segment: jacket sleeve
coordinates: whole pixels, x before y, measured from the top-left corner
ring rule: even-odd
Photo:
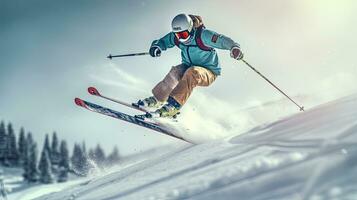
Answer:
[[[157,46],[161,48],[161,50],[166,50],[167,48],[171,48],[175,46],[174,38],[174,36],[175,38],[174,33],[171,32],[167,34],[163,37],[157,40],[154,40],[151,45],[151,47],[153,46]]]
[[[241,46],[230,38],[221,34],[219,34],[213,31],[205,29],[203,29],[202,32],[201,37],[204,44],[209,47],[227,50],[230,50],[233,46],[237,46],[239,47]]]

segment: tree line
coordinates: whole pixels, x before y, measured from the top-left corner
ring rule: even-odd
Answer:
[[[32,183],[38,182],[47,184],[55,182],[64,182],[68,180],[70,174],[77,176],[86,176],[96,169],[117,164],[120,160],[119,152],[116,146],[111,153],[107,157],[102,147],[98,144],[95,148],[90,148],[87,152],[85,142],[74,144],[72,155],[70,157],[67,142],[64,140],[59,141],[56,131],[52,134],[51,141],[49,134],[46,134],[41,153],[39,156],[37,142],[34,141],[31,131],[26,134],[24,128],[20,128],[18,140],[14,130],[12,124],[8,122],[7,127],[3,121],[0,124],[0,164],[9,167],[22,167],[24,172],[23,175],[24,181]]]

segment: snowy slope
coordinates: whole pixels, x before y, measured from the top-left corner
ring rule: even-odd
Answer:
[[[21,168],[6,167],[2,166],[0,170],[3,170],[4,177],[4,186],[7,194],[6,195],[7,199],[3,198],[0,194],[0,200],[27,200],[42,196],[46,194],[60,191],[73,185],[76,185],[87,180],[89,178],[79,178],[75,175],[69,174],[69,180],[64,183],[45,184],[35,183],[30,183],[24,182],[23,177],[23,169]]]
[[[264,200],[309,199],[313,200],[338,199],[357,200],[357,94],[315,108],[305,112],[294,115],[271,124],[263,125],[248,132],[224,141],[209,143],[193,146],[179,146],[168,152],[120,169],[108,174],[93,178],[89,181],[71,187],[60,192],[54,193],[38,198],[38,200],[53,199],[63,200],[68,199],[94,200],[105,199],[195,199],[235,199]]]
[[[31,184],[23,182],[23,178],[22,176],[23,172],[23,168],[8,168],[4,167],[0,168],[0,170],[3,170],[4,178],[4,182],[7,193],[8,200],[25,200],[34,199],[47,194],[60,191],[66,188],[71,187],[74,185],[86,184],[93,177],[97,177],[104,176],[111,173],[136,164],[145,160],[162,155],[166,152],[175,148],[168,146],[163,146],[161,147],[147,150],[136,154],[132,154],[121,158],[120,162],[120,166],[110,168],[102,169],[97,168],[91,171],[89,177],[78,177],[69,173],[69,179],[67,182],[61,183],[46,184],[34,183]],[[1,195],[0,200],[2,200]]]

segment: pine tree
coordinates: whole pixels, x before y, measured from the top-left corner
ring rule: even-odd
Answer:
[[[6,133],[5,125],[3,121],[1,121],[0,126],[0,160],[2,164],[6,164],[7,162],[7,154],[6,150],[7,150],[8,137]]]
[[[52,136],[51,155],[50,153],[51,157],[51,161],[53,168],[54,172],[55,171],[57,170],[55,166],[57,166],[59,164],[60,160],[60,153],[58,148],[58,144],[59,144],[56,132],[54,132]]]
[[[34,141],[32,135],[32,134],[30,131],[27,135],[26,141],[27,139],[27,143],[30,147],[33,143],[34,145]]]
[[[78,156],[82,153],[79,151],[81,151],[79,147],[78,149],[78,146],[75,142],[73,149],[73,151],[71,159],[72,166],[73,170],[78,170],[80,167],[79,168],[80,164],[80,156]]]
[[[7,158],[12,161],[11,164],[16,165],[18,164],[19,153],[18,152],[16,141],[16,137],[11,123],[9,123],[8,126],[8,146],[7,144],[8,148],[7,153],[8,153]]]
[[[94,156],[95,159],[94,160],[96,161],[97,165],[102,166],[106,163],[105,162],[106,159],[104,151],[99,144],[98,144],[96,148],[95,147]]]
[[[40,168],[40,181],[43,183],[47,184],[52,183],[54,182],[54,178],[52,173],[52,169],[51,162],[49,156],[48,151],[45,150],[47,149],[43,149],[40,161],[39,170]]]
[[[25,141],[24,152],[24,156],[23,165],[24,173],[23,175],[24,179],[28,181],[29,182],[36,182],[38,179],[37,159],[37,146],[34,142],[32,136],[33,135],[29,132]]]
[[[58,140],[56,132],[54,132],[52,136],[52,145],[51,146],[52,152],[59,152],[58,147]]]
[[[85,154],[87,154],[86,147],[86,145],[84,141],[82,143],[82,152]]]
[[[72,166],[73,170],[79,175],[82,175],[82,170],[83,154],[82,150],[80,146],[81,145],[75,144],[73,149],[73,153],[71,158]]]
[[[46,134],[45,139],[44,145],[43,149],[48,152],[49,157],[51,158],[51,149],[50,145],[49,136],[50,135]]]
[[[92,149],[90,149],[88,154],[88,158],[94,161],[95,161],[95,151]]]
[[[82,176],[86,176],[92,166],[91,165],[89,162],[88,157],[85,153],[84,154],[81,147],[78,143],[74,145],[73,154],[71,158],[72,166],[73,171],[75,171],[75,173]]]
[[[37,182],[39,177],[39,172],[37,166],[37,153],[38,155],[37,147],[36,143],[32,142],[29,149],[29,156],[28,165],[27,180],[30,182]]]
[[[30,149],[32,142],[32,134],[30,133],[28,133],[27,138],[24,140],[23,149],[24,147],[23,152],[22,164],[24,171],[24,172],[23,176],[25,180],[28,180],[29,172],[30,153]]]
[[[47,158],[50,159],[50,153],[49,140],[48,134],[46,134],[45,139],[44,145],[42,151],[40,160],[39,165],[38,167],[41,173],[41,174],[45,172],[46,172],[48,165],[51,167],[51,173],[52,171],[52,167],[51,160],[50,160],[50,164],[47,163]]]
[[[20,132],[18,143],[19,159],[19,164],[22,165],[23,165],[26,154],[25,156],[26,141],[25,136],[25,131],[23,127],[22,129],[21,127]]]
[[[108,165],[114,165],[118,163],[120,159],[119,152],[118,148],[115,146],[112,153],[108,156],[107,161]]]
[[[67,144],[66,141],[62,140],[61,143],[60,148],[60,152],[61,158],[59,164],[59,171],[58,182],[66,182],[68,178],[69,166],[69,153],[67,148]]]

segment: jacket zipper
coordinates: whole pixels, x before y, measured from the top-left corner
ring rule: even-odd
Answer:
[[[189,47],[188,45],[186,50],[190,63],[193,64],[189,53],[189,49],[190,45]]]

